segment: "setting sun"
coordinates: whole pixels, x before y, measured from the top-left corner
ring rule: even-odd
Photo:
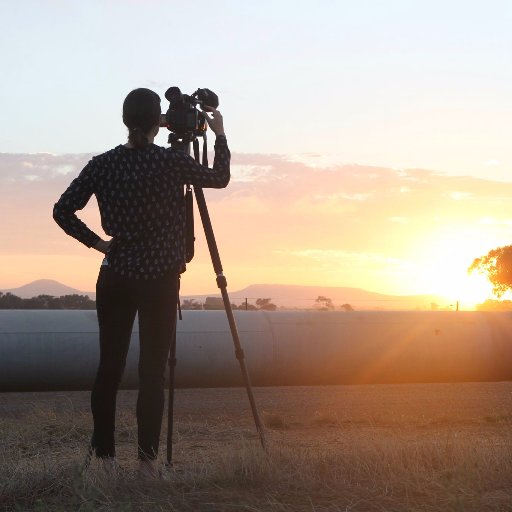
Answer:
[[[492,297],[492,285],[485,276],[477,273],[468,274],[468,268],[475,258],[485,253],[488,249],[482,249],[481,240],[477,233],[471,233],[467,228],[463,230],[460,226],[449,229],[431,236],[427,245],[430,249],[424,256],[425,273],[421,278],[423,287],[446,298],[454,309],[458,301],[460,309],[474,309],[476,305]]]

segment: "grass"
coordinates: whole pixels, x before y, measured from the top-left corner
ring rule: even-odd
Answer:
[[[81,467],[90,430],[90,419],[86,407],[55,407],[49,402],[42,406],[27,405],[13,412],[5,405],[0,421],[0,509],[7,511],[118,511],[235,512],[436,511],[512,511],[512,423],[506,410],[462,418],[443,409],[437,415],[447,421],[436,422],[431,411],[397,415],[394,422],[382,412],[368,409],[361,415],[338,411],[332,406],[318,409],[316,402],[310,409],[291,403],[288,389],[287,408],[276,406],[262,416],[267,427],[268,453],[262,451],[250,422],[237,421],[236,414],[187,414],[183,411],[176,423],[175,468],[160,481],[142,481],[136,478],[133,456],[136,431],[130,402],[120,406],[117,432],[119,460],[127,469],[126,477],[109,481],[96,460],[84,474]]]

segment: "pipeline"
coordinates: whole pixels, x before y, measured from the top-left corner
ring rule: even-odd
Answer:
[[[398,312],[370,311],[366,312],[236,311],[235,316],[251,379],[255,386],[311,385],[428,382],[491,381],[512,380],[512,313],[462,312]],[[54,310],[0,310],[0,391],[38,391],[91,389],[99,358],[96,311]],[[215,387],[242,386],[242,381],[224,311],[183,311],[183,321],[178,322],[176,382],[177,387]],[[138,329],[136,321],[134,329],[121,388],[137,388]]]

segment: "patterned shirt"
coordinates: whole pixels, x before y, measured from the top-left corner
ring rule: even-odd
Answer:
[[[203,167],[183,151],[151,144],[145,149],[128,148],[122,145],[93,158],[73,181],[54,206],[53,217],[64,231],[88,247],[95,245],[101,238],[90,229],[74,213],[84,207],[94,193],[99,205],[102,228],[112,239],[108,254],[108,265],[119,274],[136,279],[152,279],[162,275],[171,268],[182,272],[185,264],[185,220],[184,185],[188,184],[200,187],[225,188],[230,181],[230,154],[225,136],[218,136],[215,145],[215,156],[212,168]]]

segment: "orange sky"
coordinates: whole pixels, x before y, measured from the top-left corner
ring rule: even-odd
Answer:
[[[81,2],[39,1],[6,3],[0,17],[2,122],[0,128],[0,222],[0,289],[18,286],[38,278],[52,278],[85,291],[93,290],[101,256],[70,239],[52,222],[52,204],[90,157],[127,140],[120,107],[128,91],[147,86],[160,94],[164,111],[169,105],[163,94],[172,85],[189,94],[204,86],[218,93],[233,158],[234,180],[226,190],[208,192],[209,205],[231,291],[253,283],[287,283],[359,287],[392,294],[434,293],[467,303],[483,300],[488,292],[481,281],[467,279],[466,270],[474,258],[512,241],[510,120],[512,109],[510,51],[512,44],[512,3],[504,0],[485,2],[444,1],[342,2],[323,0],[314,3],[290,1],[218,2],[208,12],[204,37],[191,37],[189,20],[198,19],[198,3],[155,0],[125,2],[97,0]],[[209,293],[217,289],[203,239],[198,235],[197,255],[183,279],[183,293]],[[98,216],[92,203],[83,213],[85,220],[98,228]],[[155,26],[155,12],[163,30],[152,30],[150,44],[144,27]],[[164,145],[168,135],[162,130],[155,142]]]
[[[467,303],[485,299],[482,283],[470,285],[465,271],[473,259],[500,245],[506,245],[511,237],[512,221],[511,208],[512,184],[469,177],[455,177],[424,170],[399,170],[362,166],[316,167],[275,155],[248,155],[234,153],[233,158],[233,179],[226,190],[205,191],[229,287],[232,291],[254,283],[270,283],[358,287],[391,294],[437,293]],[[38,278],[51,278],[85,291],[93,290],[101,256],[71,239],[52,221],[52,205],[91,155],[0,155],[2,194],[0,210],[3,227],[2,244],[0,248],[0,288],[16,287]],[[183,294],[208,293],[217,289],[201,229],[197,226],[196,256],[183,278]],[[100,232],[96,203],[93,199],[80,215],[89,225]]]

